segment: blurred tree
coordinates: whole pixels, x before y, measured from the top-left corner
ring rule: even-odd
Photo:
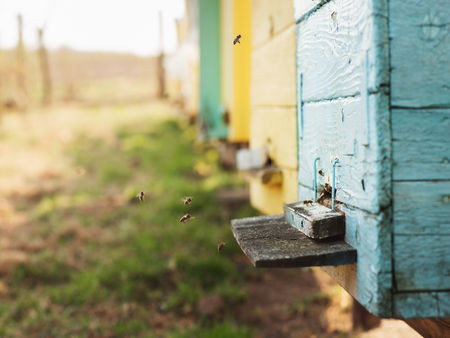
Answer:
[[[21,14],[17,14],[18,30],[18,39],[16,55],[16,66],[17,82],[19,95],[18,103],[21,108],[26,108],[28,101],[28,95],[26,83],[25,66],[25,53],[23,41],[23,19]]]
[[[158,68],[158,94],[157,94],[159,98],[164,98],[166,94],[165,83],[164,57],[163,38],[163,20],[162,13],[160,10],[159,15],[159,36],[160,52],[158,56],[158,62],[157,60]]]
[[[51,104],[52,92],[52,87],[50,71],[49,67],[48,54],[43,41],[44,30],[45,26],[37,29],[38,41],[38,54],[40,63],[42,82],[42,102],[44,106]]]

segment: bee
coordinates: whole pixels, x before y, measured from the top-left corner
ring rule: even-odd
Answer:
[[[324,173],[322,169],[321,168],[318,172],[319,175],[324,176]]]
[[[240,45],[241,34],[238,34],[233,41],[233,45],[236,45],[234,44],[239,43]]]
[[[332,192],[332,188],[330,184],[326,183],[324,185],[324,191],[325,191],[331,194]]]
[[[136,197],[138,198],[140,202],[143,202],[144,200],[144,196],[145,194],[142,190]]]
[[[226,243],[224,242],[220,242],[218,245],[217,249],[220,254],[221,249],[222,250]]]
[[[184,197],[183,200],[184,205],[189,205],[192,201],[192,197]]]
[[[304,200],[303,203],[305,205],[312,205],[313,203],[313,201],[311,200]]]
[[[186,223],[189,219],[191,219],[192,216],[188,213],[186,214],[185,215],[181,217],[179,221],[182,223]]]
[[[334,21],[335,20],[337,16],[337,12],[335,11],[334,10],[331,14],[331,19]]]

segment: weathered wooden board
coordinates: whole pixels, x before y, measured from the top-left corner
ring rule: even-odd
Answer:
[[[259,48],[252,50],[251,71],[251,101],[252,111],[254,106],[287,106],[294,107],[296,103],[295,56],[295,25],[293,25],[282,32],[266,43],[262,44]]]
[[[398,290],[403,291],[437,290],[450,289],[450,235],[401,235],[395,234],[393,243],[394,247],[393,256],[395,277]]]
[[[353,247],[357,249],[358,255],[356,267],[338,267],[336,268],[326,267],[325,271],[351,294],[370,312],[375,315],[382,317],[390,317],[392,313],[391,305],[392,301],[392,296],[391,292],[392,284],[391,243],[390,213],[386,210],[382,214],[376,215],[370,214],[361,210],[349,207],[341,206],[341,210],[345,212],[346,222],[346,231],[345,240]]]
[[[310,203],[296,202],[284,206],[284,213],[287,220],[290,224],[309,237],[315,239],[321,239],[344,235],[345,231],[345,216],[336,211],[334,211],[318,203]]]
[[[353,264],[356,259],[356,251],[349,245],[342,240],[332,240],[316,241],[309,238],[293,227],[285,220],[284,215],[276,215],[272,216],[267,216],[255,217],[232,220],[231,225],[233,234],[241,248],[255,267],[297,267],[331,265]]]
[[[450,336],[450,319],[440,319],[428,318],[426,319],[416,319],[404,320],[408,325],[414,329],[424,337],[427,338],[431,338],[435,337],[437,338]]]
[[[251,125],[251,131],[250,148],[266,148],[270,159],[279,167],[284,167],[293,169],[297,168],[297,149],[296,144],[297,140],[296,125],[296,114],[294,108],[256,108],[252,110]]]
[[[335,0],[325,4],[303,21],[297,25],[297,73],[302,74],[303,80],[301,84],[303,101],[307,102],[359,95],[365,92],[377,92],[383,86],[389,82],[389,75],[387,66],[388,48],[382,48],[387,42],[387,25],[378,24],[378,16],[386,15],[385,1],[378,1],[374,3],[370,0]]]
[[[282,170],[276,167],[266,167],[266,168],[243,171],[244,176],[248,178],[254,178],[258,180],[263,184],[268,185],[274,185],[281,186],[283,179]]]
[[[421,318],[425,317],[444,318],[450,318],[450,291],[435,292],[416,292],[398,293],[393,296],[394,306],[394,316],[407,319],[410,318]]]
[[[270,185],[264,184],[257,178],[250,178],[250,199],[252,206],[253,206],[265,214],[277,214],[283,212],[283,203],[291,203],[297,200],[297,171],[292,169],[280,168],[283,176],[281,185]]]
[[[414,181],[406,182],[393,182],[393,189],[394,202],[393,211],[393,234],[411,235],[411,244],[409,246],[414,250],[414,242],[422,237],[415,237],[415,235],[443,235],[450,236],[450,185],[450,181]],[[450,238],[448,243],[441,243],[450,247]]]
[[[450,109],[433,109],[423,110],[401,109],[392,109],[392,116],[393,180],[437,180],[450,179],[450,138],[449,134],[450,126]]]
[[[390,186],[391,182],[390,171],[390,138],[387,99],[384,95],[376,94],[368,96],[368,104],[369,116],[364,112],[366,105],[360,97],[343,98],[330,101],[308,103],[304,105],[302,115],[299,119],[299,183],[313,189],[314,173],[314,161],[316,157],[320,157],[316,167],[323,170],[324,176],[317,175],[319,187],[332,182],[332,162],[338,157],[341,163],[336,169],[336,176],[337,200],[370,212],[375,213],[390,204],[391,198]],[[307,199],[307,196],[300,196],[299,200]]]
[[[301,18],[309,13],[313,12],[314,10],[318,9],[318,5],[322,5],[330,0],[313,0],[309,1],[301,0],[294,0],[294,15],[295,21],[297,21],[301,19]]]
[[[274,36],[289,26],[294,24],[294,16],[293,1],[287,0],[280,1],[266,0],[257,0],[252,3],[253,8],[252,9],[252,45],[257,48],[260,45],[265,43]]]
[[[450,38],[449,29],[450,8],[448,0],[391,0],[389,4],[389,27],[391,42],[391,65],[392,69],[391,80],[391,105],[395,107],[450,107]]]

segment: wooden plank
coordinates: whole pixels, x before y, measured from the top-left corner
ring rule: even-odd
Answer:
[[[450,289],[450,235],[402,235],[394,234],[394,249],[393,253],[394,259],[394,269],[396,282],[398,290],[403,291],[437,290]]]
[[[299,183],[313,189],[314,174],[313,170],[315,158],[320,157],[316,167],[324,172],[324,176],[317,175],[319,186],[323,187],[324,183],[332,184],[332,162],[338,157],[341,163],[336,169],[336,196],[337,200],[375,214],[390,204],[391,198],[390,184],[391,184],[389,155],[390,143],[390,136],[387,124],[389,111],[387,107],[387,96],[376,94],[368,97],[368,109],[372,112],[368,117],[364,112],[365,102],[359,97],[344,98],[331,101],[310,103],[305,104],[303,108],[303,126],[299,124],[299,132],[303,137],[299,139]],[[309,198],[300,195],[300,200]]]
[[[392,117],[393,177],[394,180],[437,180],[450,179],[450,137],[447,136],[450,129],[450,109],[434,109],[422,110],[400,109],[392,109]]]
[[[404,320],[407,324],[419,333],[424,337],[429,338],[434,338],[446,337],[450,336],[450,319],[436,319],[429,318],[425,319],[414,319]]]
[[[287,0],[280,1],[266,0],[254,0],[252,3],[252,44],[254,48],[266,42],[281,31],[294,24],[294,6],[293,1]]]
[[[353,267],[350,266],[333,268],[328,266],[324,270],[353,296],[362,305],[371,313],[380,317],[390,317],[392,313],[391,305],[392,301],[391,295],[392,281],[391,250],[391,241],[390,214],[387,209],[384,213],[377,215],[373,215],[358,209],[342,206],[341,209],[345,213],[346,223],[346,230],[345,240],[353,247],[357,249],[357,264]]]
[[[309,1],[301,0],[294,0],[294,15],[295,21],[297,21],[301,18],[308,13],[317,9],[318,5],[321,5],[330,0],[313,0]]]
[[[309,203],[307,199],[306,201],[284,205],[284,213],[288,222],[307,236],[314,239],[321,239],[344,235],[345,231],[345,219],[344,215],[330,209],[318,203]]]
[[[273,216],[266,216],[254,217],[232,220],[231,225],[233,234],[241,248],[255,267],[296,267],[351,264],[355,262],[356,258],[356,251],[350,246],[342,240],[336,240],[316,241],[309,238],[293,227],[285,220],[284,215],[275,215]]]
[[[421,0],[394,0],[389,2],[389,27],[391,42],[391,65],[392,69],[391,80],[391,105],[405,107],[450,107],[450,40],[449,27],[450,7],[447,0],[437,0],[433,1]]]
[[[296,105],[295,54],[295,26],[293,25],[276,36],[256,50],[253,50],[251,64],[251,105],[253,110],[255,106],[289,106],[293,107]]]
[[[440,318],[450,318],[450,291],[443,291],[439,292],[416,292],[398,293],[393,296],[394,306],[394,315],[398,317],[406,319],[413,318],[425,318],[429,317]]]
[[[393,189],[394,202],[393,227],[394,234],[410,235],[414,241],[414,235],[426,235],[430,234],[437,235],[450,235],[450,181],[421,181],[416,182],[393,182]],[[439,241],[443,244],[448,244],[442,242],[446,237]]]
[[[294,108],[285,109],[281,108],[258,108],[252,110],[251,127],[251,131],[250,148],[266,148],[270,159],[276,166],[294,169],[297,169],[297,149],[296,144],[297,140],[296,125],[296,114]]]
[[[230,115],[230,124],[229,139],[234,142],[245,142],[249,141],[250,123],[250,87],[251,43],[252,39],[251,20],[251,0],[233,0],[233,36],[240,34],[242,37],[239,44],[233,45],[228,41],[233,48],[233,108]]]
[[[297,72],[303,76],[303,101],[306,102],[352,96],[380,91],[381,87],[389,83],[389,75],[387,65],[388,49],[383,45],[387,44],[387,25],[381,25],[377,16],[386,16],[385,1],[360,0],[362,1],[347,0],[341,1],[331,1],[325,4],[303,21],[297,25]]]

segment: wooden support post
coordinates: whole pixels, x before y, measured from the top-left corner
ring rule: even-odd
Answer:
[[[39,48],[38,46],[40,65],[41,69],[42,85],[42,103],[45,107],[51,103],[52,93],[52,87],[50,71],[49,67],[48,54],[43,41],[44,27],[37,29],[38,40]]]

